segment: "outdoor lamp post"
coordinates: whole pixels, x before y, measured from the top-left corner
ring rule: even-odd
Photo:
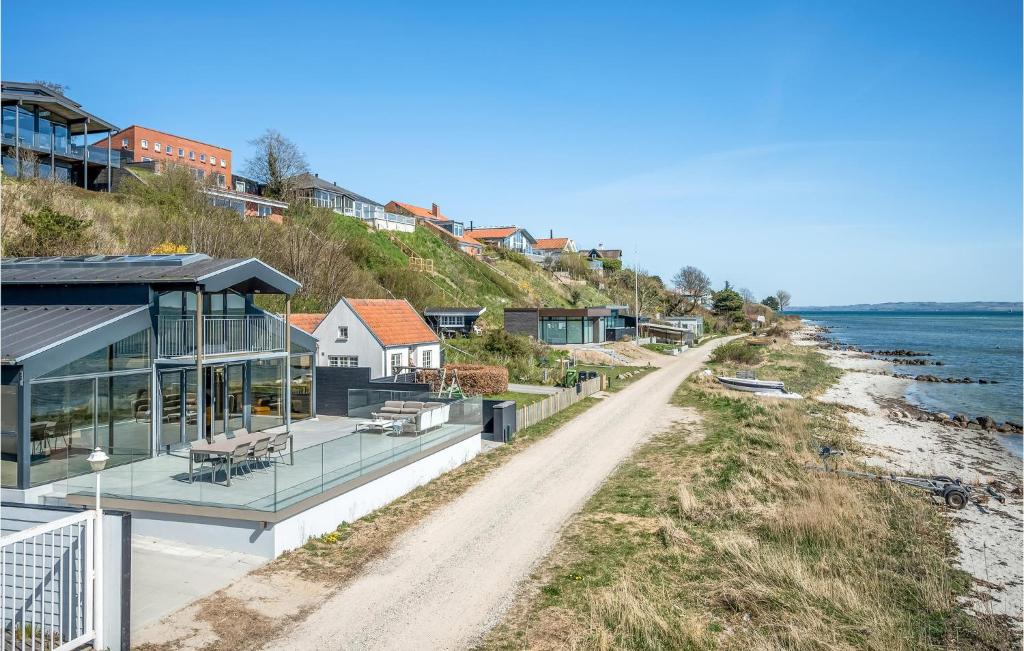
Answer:
[[[87,458],[91,468],[96,475],[95,496],[95,522],[93,546],[94,567],[93,587],[93,600],[94,612],[93,621],[95,633],[94,642],[94,648],[99,649],[105,648],[103,642],[103,518],[101,507],[101,474],[109,458],[100,447],[96,447]]]

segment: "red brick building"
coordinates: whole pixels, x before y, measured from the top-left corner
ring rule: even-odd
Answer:
[[[200,179],[208,179],[212,176],[221,187],[232,188],[232,150],[175,135],[136,125],[132,125],[111,136],[112,149],[121,151],[121,162],[171,162],[192,168]],[[102,143],[105,148],[105,139]]]

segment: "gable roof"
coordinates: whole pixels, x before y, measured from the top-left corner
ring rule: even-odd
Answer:
[[[354,200],[370,204],[376,206],[383,207],[383,205],[375,201],[336,184],[322,179],[316,175],[305,172],[291,178],[296,188],[300,189],[312,187],[334,193],[348,196]]]
[[[20,363],[27,358],[98,329],[112,322],[136,315],[141,316],[144,324],[148,319],[148,305],[103,306],[95,305],[44,305],[40,306],[4,305],[0,310],[0,338],[3,347],[0,353],[3,363]]]
[[[367,327],[377,340],[384,346],[392,346],[439,342],[438,337],[414,308],[405,299],[355,299],[343,298],[345,302]]]
[[[292,313],[289,318],[289,323],[293,326],[298,328],[308,333],[312,334],[327,315],[323,313]]]
[[[536,242],[533,246],[534,249],[549,250],[560,250],[565,249],[569,242],[569,238],[565,237],[558,238],[544,238],[536,240]]]
[[[435,216],[432,211],[432,210],[411,204],[395,201],[390,202],[402,208],[416,216],[421,218],[432,219],[439,221],[449,221],[450,219],[446,216],[440,213]]]
[[[519,228],[512,226],[510,227],[480,228],[476,229],[467,229],[463,232],[477,240],[486,239],[503,239],[515,233]]]
[[[479,241],[470,236],[464,234],[463,236],[455,236],[459,241],[470,246],[481,248],[483,247],[483,244]]]

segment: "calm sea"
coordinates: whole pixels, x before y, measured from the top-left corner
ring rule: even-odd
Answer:
[[[930,361],[942,361],[944,366],[893,366],[894,371],[915,374],[931,374],[942,378],[951,377],[996,380],[998,384],[951,384],[918,382],[911,384],[905,399],[929,411],[942,411],[950,414],[963,413],[969,416],[989,415],[998,421],[1024,422],[1024,380],[1022,376],[1024,317],[1023,313],[939,312],[844,312],[808,311],[800,314],[806,321],[832,329],[829,337],[839,343],[853,345],[868,351],[877,350],[908,349],[931,353]],[[1019,457],[1024,450],[1022,437],[999,437]]]

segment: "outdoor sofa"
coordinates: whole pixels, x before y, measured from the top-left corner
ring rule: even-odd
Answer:
[[[446,403],[433,402],[389,400],[385,402],[383,407],[377,412],[372,413],[374,417],[383,420],[394,420],[403,421],[403,430],[407,432],[422,432],[442,425],[449,420],[450,405]]]

